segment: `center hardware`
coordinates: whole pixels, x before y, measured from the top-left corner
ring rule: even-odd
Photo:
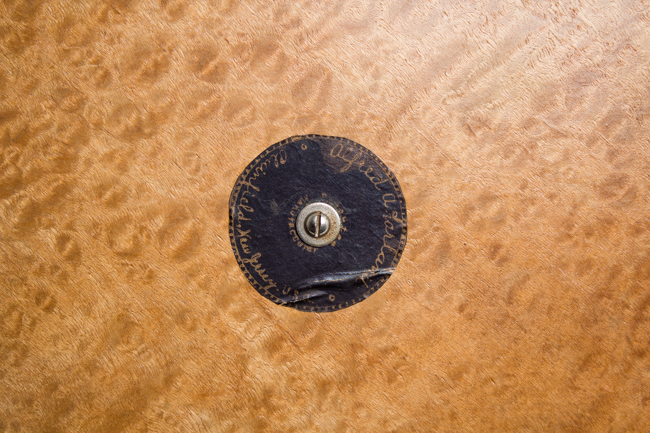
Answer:
[[[328,245],[338,238],[341,227],[341,220],[339,214],[332,206],[326,203],[319,202],[312,203],[304,207],[298,215],[296,223],[296,227],[300,238],[305,244],[315,247],[323,247]]]

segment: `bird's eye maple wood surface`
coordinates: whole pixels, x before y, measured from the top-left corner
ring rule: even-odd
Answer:
[[[0,432],[354,432],[515,431],[520,432],[649,431],[650,406],[650,5],[643,1],[479,1],[475,2],[357,1],[312,2],[177,0],[143,1],[4,0],[0,10]],[[311,133],[348,137],[375,152],[399,178],[408,205],[409,239],[402,260],[390,280],[368,300],[339,312],[315,315],[277,306],[255,292],[238,267],[228,239],[228,197],[239,172],[266,147],[290,136]]]

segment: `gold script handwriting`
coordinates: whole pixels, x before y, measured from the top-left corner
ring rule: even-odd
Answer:
[[[250,234],[251,230],[245,230],[245,231],[239,228],[237,228],[238,235],[237,233],[237,235],[242,249],[246,254],[250,254],[249,241],[251,239]]]
[[[280,149],[276,154],[271,155],[266,159],[259,164],[254,168],[252,168],[249,174],[246,178],[241,181],[242,186],[246,186],[248,192],[251,188],[254,190],[259,192],[259,188],[252,183],[256,180],[262,175],[266,174],[266,170],[268,169],[271,164],[276,168],[283,165],[287,162],[287,155],[284,149]]]
[[[255,271],[259,276],[267,285],[261,288],[268,290],[268,289],[276,287],[276,283],[266,274],[266,270],[261,268],[261,264],[258,262],[261,257],[261,253],[258,252],[249,258],[242,258],[242,263],[251,265]]]
[[[242,226],[242,222],[247,221],[251,221],[251,217],[256,212],[253,206],[255,193],[260,191],[259,187],[255,185],[255,181],[265,174],[268,169],[272,167],[278,167],[287,163],[287,155],[285,149],[282,149],[270,155],[250,169],[246,175],[240,181],[241,193],[237,206],[237,216],[236,235],[243,253],[251,256],[247,258],[241,257],[241,263],[250,266],[262,282],[260,286],[262,290],[268,290],[277,286],[273,279],[268,275],[260,262],[262,255],[259,251],[253,254],[250,242],[252,238],[251,233],[252,229],[245,230]]]
[[[393,234],[395,227],[392,221],[403,224],[403,219],[399,218],[399,213],[395,211],[390,212],[389,205],[391,203],[398,202],[394,194],[384,194],[382,198],[384,206],[386,209],[386,214],[383,215],[384,221],[384,232],[382,236],[382,245],[379,253],[375,259],[374,265],[370,267],[370,270],[365,272],[358,277],[361,283],[368,287],[368,281],[371,276],[376,274],[385,261],[387,252],[397,255],[398,251],[388,243],[397,236]]]
[[[254,213],[254,209],[248,205],[249,202],[245,195],[255,196],[251,191],[260,191],[259,187],[252,183],[267,172],[265,171],[272,165],[276,168],[287,163],[287,155],[284,149],[280,149],[277,153],[270,156],[251,170],[247,177],[241,180],[242,191],[238,206],[237,217],[239,221],[250,221],[249,214]]]
[[[388,181],[388,178],[383,178],[379,175],[374,173],[373,169],[367,162],[361,152],[355,152],[350,148],[345,148],[342,144],[338,143],[330,151],[330,155],[334,158],[339,159],[347,163],[347,164],[340,169],[341,174],[349,170],[354,166],[357,166],[358,170],[364,174],[370,180],[377,190],[381,190],[378,186]]]

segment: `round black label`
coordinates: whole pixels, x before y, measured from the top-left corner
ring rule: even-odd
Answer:
[[[230,240],[238,263],[249,281],[260,294],[278,304],[305,311],[324,312],[345,308],[365,300],[383,285],[395,269],[406,244],[407,220],[405,201],[396,177],[373,153],[359,144],[344,138],[314,135],[292,137],[270,146],[250,163],[239,177],[230,196]],[[341,226],[337,238],[327,246],[313,247],[303,243],[296,230],[296,217],[305,206],[316,202],[327,203],[340,214]]]

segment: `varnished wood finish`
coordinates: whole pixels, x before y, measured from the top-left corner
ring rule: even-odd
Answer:
[[[515,431],[519,432],[648,431],[650,412],[650,8],[645,1],[313,2],[186,0],[137,1],[4,0],[0,10],[0,432],[350,432]],[[228,197],[239,172],[266,147],[289,136],[312,133],[347,137],[373,150],[398,177],[408,204],[409,242],[397,270],[380,291],[359,305],[331,314],[309,314],[277,306],[255,293],[237,265],[228,240]]]

